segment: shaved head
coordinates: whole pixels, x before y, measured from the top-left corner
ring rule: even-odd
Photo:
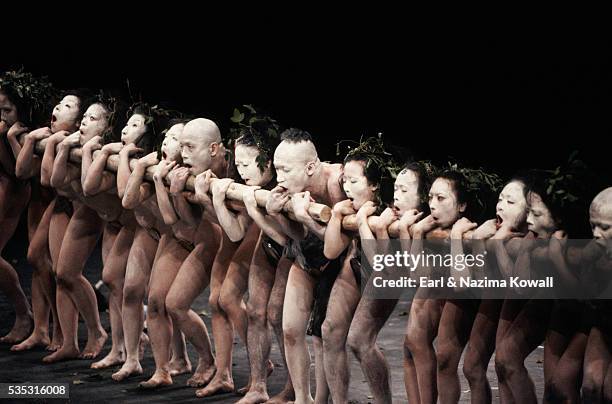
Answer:
[[[213,121],[203,118],[197,118],[185,124],[182,132],[178,137],[181,149],[181,155],[184,166],[189,168],[192,175],[197,175],[205,171],[210,168],[214,158],[216,157],[221,149],[222,140],[219,128]]]
[[[590,207],[590,221],[594,237],[599,240],[612,240],[612,187],[608,187],[599,193],[593,200]],[[609,250],[608,253],[610,258],[612,259],[612,245],[608,245]]]
[[[188,122],[182,131],[201,139],[199,140],[206,145],[213,143],[221,143],[222,140],[220,131],[217,125],[211,120],[204,118],[198,118]]]

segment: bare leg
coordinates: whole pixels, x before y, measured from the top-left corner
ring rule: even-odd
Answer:
[[[545,300],[530,300],[525,306],[507,331],[505,336],[497,346],[496,359],[496,367],[498,379],[506,381],[514,400],[519,403],[537,403],[534,385],[524,365],[524,360],[544,339],[552,307],[552,302]]]
[[[95,247],[102,231],[102,221],[96,213],[82,204],[73,214],[63,239],[57,265],[57,279],[58,283],[57,300],[58,307],[63,308],[59,312],[60,321],[64,335],[64,345],[58,351],[43,360],[50,362],[60,360],[73,355],[77,336],[77,330],[74,323],[73,308],[77,309],[84,317],[88,331],[88,342],[83,352],[80,356],[85,359],[92,359],[96,357],[106,341],[107,335],[100,322],[94,290],[88,280],[81,274],[87,259]],[[72,308],[68,302],[72,300]]]
[[[354,312],[361,297],[358,285],[348,260],[345,260],[343,267],[333,286],[327,308],[326,316],[322,326],[322,336],[324,352],[323,356],[325,373],[333,402],[348,402],[348,393],[350,377],[346,347],[346,342]]]
[[[464,359],[463,372],[469,384],[471,393],[471,401],[477,403],[492,403],[492,391],[487,376],[487,370],[489,362],[495,349],[495,337],[500,313],[503,300],[492,300],[488,299],[481,302],[478,312],[475,317]]]
[[[324,353],[323,342],[320,337],[313,335],[312,338],[315,361],[315,381],[316,385],[314,403],[317,404],[327,404],[329,399],[330,392],[324,368]]]
[[[32,329],[33,318],[31,309],[27,299],[20,285],[18,276],[12,265],[1,257],[2,252],[6,244],[13,235],[17,227],[21,213],[24,210],[29,199],[30,191],[30,187],[13,183],[12,180],[2,175],[0,178],[0,200],[3,204],[0,208],[0,250],[0,288],[7,297],[15,309],[16,317],[14,325],[10,332],[5,336],[0,338],[0,342],[12,344],[22,341],[29,335]]]
[[[166,310],[165,301],[169,290],[183,262],[189,252],[179,245],[171,236],[164,234],[160,240],[155,261],[153,265],[149,285],[147,324],[156,367],[155,373],[149,380],[139,384],[144,388],[154,388],[159,386],[172,384],[169,366],[171,341],[172,337],[172,322]]]
[[[501,342],[512,325],[513,322],[519,314],[527,301],[525,300],[508,299],[503,302],[497,329],[495,346],[499,347]],[[515,401],[506,378],[499,377],[499,372],[497,368],[497,354],[495,358],[496,373],[498,376],[498,382],[501,401],[505,403],[514,403]]]
[[[348,345],[359,361],[363,372],[374,397],[374,401],[378,403],[392,403],[389,368],[386,359],[376,343],[377,336],[392,312],[397,303],[397,299],[374,299],[364,293],[357,307],[352,321],[347,339]]]
[[[214,258],[219,246],[212,242],[207,244],[201,243],[197,244],[194,249],[183,262],[166,298],[166,307],[174,323],[184,333],[186,338],[194,345],[199,357],[198,366],[194,375],[187,383],[193,387],[203,385],[209,382],[215,372],[214,359],[207,329],[201,317],[190,308],[195,299],[208,285],[210,281],[210,273]]]
[[[433,299],[414,299],[412,303],[408,323],[408,347],[413,356],[416,367],[420,399],[422,404],[435,403],[437,399],[436,371],[437,365],[435,352],[432,344],[438,330],[438,326],[441,314],[441,308],[440,301]]]
[[[90,368],[97,369],[102,369],[122,363],[125,359],[125,349],[123,328],[122,321],[122,312],[123,292],[125,273],[128,257],[135,234],[133,229],[124,225],[115,239],[112,247],[108,253],[103,270],[103,281],[110,289],[109,303],[110,319],[112,342],[111,350],[106,357],[99,361],[92,364]]]
[[[313,291],[315,284],[314,279],[295,263],[290,268],[283,310],[283,329],[285,349],[288,368],[295,390],[296,404],[314,403],[310,391],[310,358],[306,342],[306,336],[307,324],[313,307]]]
[[[124,283],[122,313],[122,321],[126,353],[126,360],[120,370],[112,375],[113,380],[120,381],[134,374],[142,374],[142,369],[139,359],[139,343],[141,338],[144,320],[143,303],[146,292],[146,286],[149,281],[151,270],[156,254],[158,244],[156,240],[152,239],[145,230],[139,227],[136,231],[135,238],[129,253],[126,269],[126,274]]]
[[[478,302],[471,300],[446,300],[440,321],[436,351],[436,358],[438,367],[437,378],[440,403],[456,403],[460,400],[461,388],[458,372],[458,367],[463,350],[468,340],[478,305]]]
[[[271,326],[275,334],[285,368],[288,368],[286,358],[283,333],[282,322],[283,306],[288,278],[289,273],[292,263],[289,259],[281,258],[277,267],[273,286],[268,306],[268,322]],[[268,400],[268,404],[282,404],[295,400],[295,395],[291,378],[288,373],[286,382],[282,391]]]
[[[591,329],[588,339],[585,353],[584,368],[584,376],[582,388],[583,399],[585,404],[597,403],[601,403],[603,398],[603,388],[607,370],[612,362],[612,341],[609,335],[605,334],[600,327],[594,325]]]

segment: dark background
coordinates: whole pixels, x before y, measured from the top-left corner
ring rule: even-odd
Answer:
[[[137,42],[123,42],[102,55],[94,49],[99,43],[85,44],[74,52],[51,50],[24,57],[3,59],[2,69],[22,67],[37,74],[46,74],[57,87],[125,88],[127,78],[133,94],[139,94],[146,100],[215,120],[225,130],[234,107],[246,103],[260,107],[286,125],[304,128],[313,133],[322,158],[335,160],[336,141],[383,132],[387,142],[407,148],[416,158],[445,162],[450,157],[470,166],[482,166],[508,177],[521,168],[553,168],[564,162],[573,150],[598,174],[604,184],[610,185],[609,141],[612,125],[610,114],[612,99],[611,64],[604,57],[611,51],[610,42],[576,39],[492,38],[482,35],[469,38],[450,35],[440,38],[396,38],[392,41],[364,36],[349,41],[343,36],[315,43],[305,38],[282,45],[274,38],[243,39],[233,44],[210,39],[187,46],[170,44],[160,48],[142,49]]]

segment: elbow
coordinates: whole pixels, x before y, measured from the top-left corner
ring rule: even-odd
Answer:
[[[324,247],[324,255],[327,259],[332,260],[338,258],[338,257],[340,254],[340,252],[336,251],[338,250],[327,246],[327,243]]]
[[[131,198],[129,194],[124,194],[122,198],[121,197],[122,202],[122,206],[126,209],[130,209],[128,210],[134,209],[136,205],[135,198]]]
[[[18,179],[22,180],[29,179],[32,175],[25,170],[22,165],[18,164],[17,164],[15,168],[15,175]]]
[[[89,197],[95,195],[97,190],[95,188],[91,183],[90,181],[86,180],[85,180],[82,185],[82,188],[84,196]]]
[[[235,243],[241,241],[244,237],[244,233],[236,234],[230,234],[228,233],[227,235],[231,242]]]
[[[166,225],[171,226],[177,223],[178,222],[178,218],[175,216],[166,215],[162,215],[164,222]]]

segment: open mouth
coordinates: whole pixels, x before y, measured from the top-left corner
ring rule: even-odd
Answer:
[[[54,114],[52,114],[51,121],[51,123],[53,123],[57,121],[57,116]]]
[[[190,169],[192,168],[192,165],[188,163],[185,163],[184,161],[183,166]]]
[[[162,152],[162,158],[165,159],[167,158],[167,153],[166,152]]]
[[[500,215],[496,215],[496,229],[499,229],[501,226],[503,222],[503,220]]]

